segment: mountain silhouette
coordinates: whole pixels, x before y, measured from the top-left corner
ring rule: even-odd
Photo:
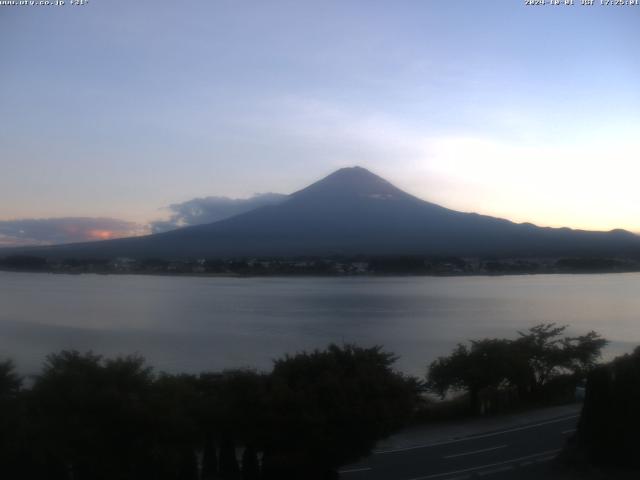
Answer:
[[[518,224],[507,220],[477,214],[454,211],[420,199],[401,190],[382,178],[361,167],[352,167],[339,170],[305,188],[290,195],[281,203],[263,207],[213,223],[194,226],[148,236],[89,243],[30,248],[28,253],[51,257],[126,257],[199,258],[264,256],[393,255],[435,255],[521,257],[541,257],[575,255],[640,256],[640,237],[623,230],[601,232],[539,227],[529,223]]]

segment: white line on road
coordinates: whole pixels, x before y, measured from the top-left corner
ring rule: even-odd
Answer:
[[[483,471],[478,473],[479,476],[483,476],[492,475],[506,471],[512,470],[515,467],[512,465],[506,465],[508,466],[504,466],[498,467],[488,470]]]
[[[447,472],[412,478],[409,480],[426,480],[445,477],[453,475],[482,470],[518,462],[537,457],[559,453],[560,449],[551,450],[508,460],[465,469]]]
[[[447,440],[445,441],[400,448],[385,450],[380,450],[372,452],[374,455],[381,454],[385,454],[427,448],[444,445],[490,437],[538,427],[550,424],[563,422],[572,419],[578,418],[579,414],[565,417],[529,425],[509,429],[485,434],[471,436],[463,438]]]
[[[445,456],[442,458],[448,459],[475,454],[482,453],[499,449],[505,448],[508,446],[506,445],[501,445],[499,446],[491,447],[473,451],[466,452],[455,454]]]
[[[371,470],[371,467],[364,467],[360,468],[356,468],[343,470],[339,470],[338,474],[339,473],[342,474],[355,473],[360,472],[367,471]]]
[[[574,429],[570,429],[562,431],[561,434],[565,435],[567,434],[574,433],[576,431],[575,427]]]

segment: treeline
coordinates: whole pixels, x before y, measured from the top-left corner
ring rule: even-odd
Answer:
[[[393,371],[394,356],[380,349],[330,345],[327,350],[302,353],[276,360],[270,373],[242,370],[194,375],[156,374],[141,357],[105,358],[89,353],[66,351],[50,355],[28,388],[9,360],[0,364],[0,478],[26,480],[206,480],[219,479],[250,480],[337,479],[336,469],[369,453],[377,441],[401,427],[412,415],[420,401],[420,381]]]
[[[544,273],[595,273],[640,271],[640,263],[637,259],[588,257],[584,258],[508,259],[466,258],[443,256],[406,255],[368,256],[361,255],[346,257],[342,256],[286,258],[210,258],[173,260],[160,258],[144,258],[140,259],[126,258],[80,258],[50,259],[28,255],[11,255],[0,258],[0,269],[15,271],[27,271],[69,273],[120,273],[233,275],[252,276],[288,275],[330,276],[343,275],[494,275]]]
[[[538,403],[558,397],[558,392],[569,396],[594,368],[606,341],[594,332],[574,337],[564,335],[566,327],[543,323],[519,334],[516,339],[484,339],[458,345],[450,355],[432,362],[424,381],[394,371],[395,356],[379,347],[361,348],[353,345],[331,346],[322,351],[304,352],[276,360],[270,373],[247,370],[202,373],[198,375],[157,373],[139,356],[104,358],[92,353],[65,351],[48,356],[39,374],[27,380],[20,377],[11,361],[0,362],[0,477],[30,480],[263,480],[336,479],[338,468],[369,454],[377,442],[421,415],[431,405],[423,395],[427,390],[440,395],[459,394],[467,401],[467,412],[480,413],[495,410],[496,402],[509,396],[513,406],[528,402]],[[622,376],[607,370],[608,380],[599,380],[598,389],[610,393],[613,384],[620,390],[640,368],[640,350]]]
[[[437,358],[428,368],[428,389],[444,397],[450,392],[464,392],[467,396],[471,412],[482,413],[495,408],[498,403],[514,404],[526,402],[537,403],[561,399],[567,400],[574,396],[575,388],[585,380],[587,375],[595,366],[607,341],[592,331],[584,335],[573,337],[564,335],[567,327],[552,323],[538,325],[520,333],[517,339],[486,339],[472,341],[468,344],[459,344],[449,356]]]

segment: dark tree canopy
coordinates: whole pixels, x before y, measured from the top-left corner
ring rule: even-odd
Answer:
[[[23,379],[16,373],[14,362],[10,360],[0,361],[0,399],[14,398],[20,390]]]
[[[439,358],[430,364],[428,371],[428,386],[430,390],[442,396],[453,390],[465,391],[469,394],[471,409],[477,410],[479,402],[479,394],[483,389],[509,387],[515,388],[521,396],[529,396],[539,394],[551,380],[563,375],[570,375],[576,378],[584,378],[587,372],[595,366],[602,349],[608,343],[593,331],[578,337],[562,337],[567,327],[551,323],[534,326],[525,332],[519,332],[519,338],[514,340],[504,339],[488,339],[471,341],[469,346],[460,343],[449,356]]]
[[[0,477],[31,480],[233,480],[334,478],[336,467],[368,453],[378,440],[400,426],[412,412],[418,400],[418,381],[392,371],[393,355],[378,348],[365,349],[349,345],[342,347],[332,345],[326,350],[289,356],[277,361],[271,374],[242,370],[203,373],[199,375],[155,373],[140,356],[132,356],[108,359],[90,352],[64,351],[49,356],[30,388],[24,389],[11,361],[0,363]]]
[[[0,362],[0,476],[4,477],[3,472],[10,476],[19,474],[21,461],[21,450],[27,446],[28,440],[26,433],[21,427],[22,406],[19,401],[23,379],[17,374],[13,361],[7,360]]]
[[[265,449],[266,461],[272,463],[280,478],[317,478],[330,478],[333,471],[339,466],[359,458],[369,453],[377,441],[399,428],[412,412],[419,401],[419,385],[416,380],[400,374],[391,369],[396,357],[380,348],[361,348],[351,345],[340,346],[332,345],[327,350],[302,353],[276,361],[270,380],[270,421],[273,427],[270,431],[277,432]],[[286,473],[278,469],[280,461],[295,467]]]
[[[492,387],[496,388],[508,382],[514,376],[513,355],[514,351],[510,341],[496,339],[486,339],[470,342],[470,347],[460,343],[448,357],[441,357],[430,364],[428,376],[428,385],[431,390],[443,397],[451,390],[465,390],[469,392],[472,409],[476,409],[480,390]]]

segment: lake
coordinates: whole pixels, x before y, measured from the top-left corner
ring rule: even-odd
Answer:
[[[514,337],[517,331],[546,321],[570,325],[572,335],[596,330],[612,342],[606,351],[606,358],[632,350],[640,341],[640,273],[595,275],[537,275],[490,277],[450,277],[228,278],[116,275],[68,275],[0,272],[0,357],[13,357],[22,373],[36,372],[48,353],[64,349],[91,350],[108,356],[140,352],[159,370],[196,372],[248,366],[268,370],[274,358],[298,351],[324,347],[331,342],[354,342],[364,347],[379,344],[400,356],[396,367],[410,374],[423,375],[430,360],[447,353],[459,342],[482,337]]]

